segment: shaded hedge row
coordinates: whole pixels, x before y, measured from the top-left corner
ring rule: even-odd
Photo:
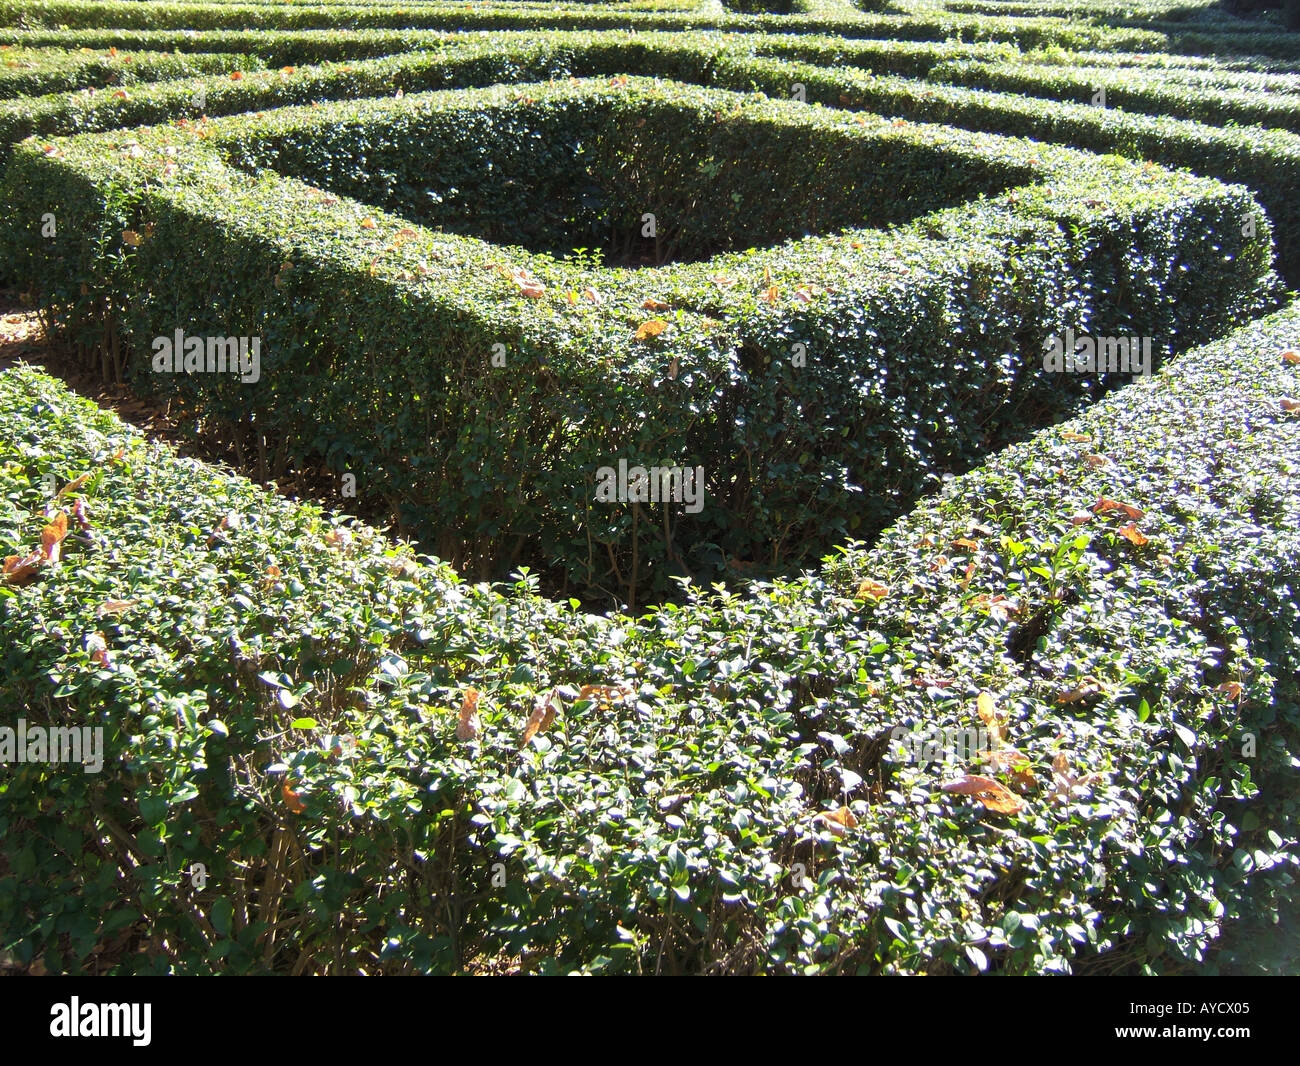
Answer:
[[[841,539],[880,528],[945,471],[973,464],[992,445],[1063,414],[1115,379],[1042,374],[1045,339],[1064,330],[1152,338],[1156,359],[1220,332],[1258,308],[1271,289],[1269,225],[1244,238],[1239,221],[1254,205],[1244,189],[1050,146],[684,86],[616,78],[608,83],[536,84],[323,106],[20,146],[7,175],[5,253],[58,328],[113,378],[128,368],[137,389],[177,395],[266,477],[318,465],[355,475],[373,509],[394,514],[446,558],[486,577],[526,560],[587,593],[633,602],[671,590],[674,573],[715,574],[727,557],[780,568],[811,559]],[[644,211],[656,214],[666,233],[730,232],[741,245],[804,231],[828,235],[656,270],[607,269],[425,229],[471,208],[480,214],[468,228],[513,245],[579,231],[587,248],[594,224],[634,231]],[[152,373],[150,343],[179,329],[191,335],[261,337],[262,381]],[[709,491],[702,511],[592,503],[598,469],[627,465],[704,468]],[[426,137],[431,170],[412,172],[410,155],[392,148]],[[566,198],[565,185],[598,201],[590,210]],[[331,194],[265,169],[301,172]],[[47,212],[60,220],[56,238],[41,235]]]
[[[0,553],[25,555],[56,508],[85,518],[31,583],[0,586],[0,703],[33,725],[103,726],[105,771],[13,765],[0,792],[0,946],[55,971],[180,972],[886,972],[1176,972],[1200,958],[1247,898],[1267,917],[1296,870],[1295,760],[1300,756],[1300,515],[1294,442],[1299,366],[1280,357],[1300,332],[1297,305],[1173,363],[949,484],[867,550],[852,550],[801,580],[710,592],[638,619],[600,619],[536,597],[526,579],[496,593],[346,524],[174,455],[32,370],[0,374]],[[896,737],[920,727],[966,728],[984,723],[1000,735],[993,757],[916,765]],[[993,778],[1004,813],[944,787],[971,772]]]

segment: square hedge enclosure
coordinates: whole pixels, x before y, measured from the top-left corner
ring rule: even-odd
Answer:
[[[1053,145],[642,78],[621,76],[406,95],[23,143],[16,152],[4,195],[10,210],[33,224],[14,239],[16,264],[78,344],[118,360],[139,389],[178,395],[273,477],[308,465],[353,475],[357,496],[475,576],[500,576],[526,562],[573,588],[635,602],[668,590],[672,573],[711,577],[726,557],[779,567],[808,563],[845,538],[873,533],[946,472],[973,464],[992,447],[1077,408],[1108,379],[1044,373],[1044,344],[1063,333],[1149,338],[1159,355],[1202,341],[1257,309],[1273,287],[1268,226],[1244,236],[1240,219],[1257,206],[1243,187]],[[180,331],[188,338],[258,338],[260,375],[155,372],[155,341]],[[702,470],[701,505],[602,498],[601,470]],[[42,237],[39,220],[52,212],[58,233]]]

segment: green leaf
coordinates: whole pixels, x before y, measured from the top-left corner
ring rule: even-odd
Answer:
[[[165,797],[154,795],[145,795],[138,798],[138,806],[142,817],[149,826],[157,825],[165,820],[169,804]]]
[[[223,937],[229,936],[232,926],[233,906],[229,900],[223,896],[215,900],[212,906],[209,917],[213,928]]]

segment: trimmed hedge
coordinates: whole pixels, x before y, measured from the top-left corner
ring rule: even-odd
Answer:
[[[1057,103],[1045,108],[1040,100],[894,77],[877,77],[846,68],[832,70],[810,65],[755,59],[731,66],[720,60],[711,82],[735,90],[746,88],[785,93],[793,83],[804,84],[807,100],[894,115],[921,122],[935,122],[1073,145],[1096,152],[1112,152],[1249,185],[1275,225],[1280,273],[1292,283],[1300,276],[1300,208],[1292,192],[1300,183],[1300,139],[1289,131],[1209,127],[1185,120],[1147,116],[1079,104]]]
[[[867,74],[859,70],[825,69],[823,64],[844,57],[874,67],[887,61],[877,45],[755,38],[741,40],[659,35],[618,36],[541,33],[522,43],[513,35],[487,35],[437,52],[247,76],[236,83],[220,76],[197,82],[164,83],[134,91],[128,99],[58,94],[29,100],[0,102],[0,154],[25,135],[67,133],[197,116],[203,111],[215,115],[315,100],[573,75],[651,74],[738,90],[757,88],[784,98],[795,84],[804,84],[809,100],[840,106],[861,107],[918,121],[933,121],[1077,145],[1094,151],[1115,152],[1250,185],[1278,227],[1279,271],[1293,283],[1300,275],[1300,210],[1291,191],[1300,183],[1300,141],[1291,132],[1226,129],[1063,102],[1049,108],[1018,96]],[[890,65],[926,70],[953,54],[953,46],[900,47]],[[817,65],[748,56],[748,49],[818,57]],[[194,101],[202,89],[203,109]]]
[[[1151,114],[1187,118],[1213,125],[1224,125],[1231,121],[1300,131],[1300,78],[1273,76],[1272,85],[1255,83],[1236,88],[1199,85],[1183,71],[1154,73],[1101,67],[1056,68],[1020,63],[993,63],[961,61],[937,64],[926,75],[931,80],[996,91],[1006,91],[1085,104],[1090,103],[1099,87],[1105,88],[1106,106]],[[1237,74],[1231,77],[1235,83],[1247,82],[1248,76]],[[1286,84],[1288,93],[1268,91]]]
[[[190,55],[149,52],[129,52],[97,54],[51,49],[15,49],[0,45],[0,99],[63,92],[73,89],[126,85],[197,75],[229,73],[236,70],[260,70],[265,64],[255,55],[226,53]]]
[[[104,727],[105,772],[16,764],[0,787],[0,947],[57,972],[570,972],[881,973],[1179,971],[1203,954],[1248,898],[1267,916],[1296,870],[1295,760],[1300,756],[1300,542],[1294,419],[1278,401],[1297,392],[1299,369],[1278,356],[1300,333],[1300,304],[1173,363],[951,483],[869,549],[848,551],[815,576],[700,595],[642,618],[601,620],[534,596],[523,578],[504,597],[350,526],[173,455],[33,370],[0,373],[0,456],[8,488],[0,507],[0,552],[21,553],[39,539],[47,504],[68,510],[79,497],[88,526],[31,585],[0,588],[0,701],[32,724]],[[1035,779],[1020,778],[1024,809],[1003,815],[939,786],[972,770],[1016,786],[1009,771],[979,762],[914,765],[891,737],[896,729],[976,725],[979,693]],[[521,748],[524,724],[549,695],[556,720]],[[457,708],[478,692],[474,740],[457,740]],[[1143,510],[1137,519],[1095,507],[1082,525],[1070,516],[1103,497]],[[190,885],[191,863],[205,864],[205,888]]]
[[[958,14],[875,15],[886,0],[855,0],[855,6],[868,12],[860,15],[726,15],[646,13],[584,7],[528,9],[509,4],[466,10],[462,4],[423,4],[417,9],[398,6],[303,6],[150,2],[146,7],[132,0],[0,0],[0,24],[26,30],[51,25],[73,29],[154,30],[279,30],[389,28],[467,30],[605,29],[648,30],[728,30],[744,32],[829,33],[847,37],[917,40],[965,39],[1014,42],[1025,48],[1052,44],[1068,48],[1111,48],[1133,51],[1160,50],[1165,36],[1141,30],[1066,25],[1058,20],[972,17]]]
[[[315,107],[19,147],[7,177],[8,254],[61,331],[113,376],[127,366],[138,389],[176,394],[265,477],[319,464],[356,475],[372,507],[394,513],[443,557],[487,577],[525,560],[584,591],[634,602],[670,590],[673,573],[715,574],[728,556],[775,567],[806,562],[838,540],[881,528],[946,471],[971,465],[991,446],[1075,408],[1106,382],[1045,379],[1038,371],[1045,338],[1064,329],[1152,337],[1157,358],[1206,338],[1257,309],[1270,292],[1268,223],[1245,239],[1238,220],[1254,203],[1242,189],[1067,149],[662,83],[612,79],[611,84],[529,85]],[[595,226],[633,233],[647,210],[705,256],[718,250],[689,234],[713,233],[746,244],[854,226],[890,224],[652,270],[610,270],[427,230],[412,222],[450,225],[480,202],[473,230],[503,243],[597,245]],[[264,379],[258,386],[151,374],[150,338],[193,335],[261,337]],[[595,471],[619,463],[704,468],[709,491],[702,513],[593,505]],[[543,298],[529,299],[507,275],[521,268],[547,286]],[[59,220],[58,237],[41,237],[39,222],[51,210]],[[277,165],[333,192],[259,169]],[[565,188],[597,198],[576,204]]]

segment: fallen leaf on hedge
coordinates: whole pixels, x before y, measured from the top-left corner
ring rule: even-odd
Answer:
[[[669,309],[669,304],[652,298],[647,298],[640,305],[642,309],[653,311],[661,311]]]
[[[3,579],[6,584],[20,586],[28,584],[35,579],[38,574],[42,558],[40,553],[34,551],[25,556],[15,555],[6,557],[3,566]]]
[[[1095,517],[1091,511],[1082,510],[1074,513],[1071,517],[1071,524],[1075,526],[1087,523]]]
[[[1009,616],[1019,614],[1021,609],[1018,603],[1001,594],[990,597],[982,594],[973,598],[970,602],[972,606],[984,608],[990,616],[996,620],[1005,622]]]
[[[1091,436],[1086,434],[1081,434],[1069,431],[1066,431],[1061,434],[1062,439],[1068,442],[1075,443],[1081,443],[1091,441]]]
[[[882,600],[888,596],[890,591],[889,587],[869,578],[864,578],[860,581],[857,591],[857,597],[861,599],[869,597],[878,600]]]
[[[1098,774],[1092,773],[1077,776],[1070,771],[1067,757],[1064,752],[1058,752],[1053,760],[1053,788],[1048,797],[1051,802],[1068,801],[1075,790],[1083,790],[1098,778]]]
[[[1028,789],[1036,786],[1037,780],[1030,766],[1030,761],[1027,756],[1015,749],[1005,749],[998,751],[986,751],[978,753],[980,759],[997,770],[1009,773],[1009,781],[1015,788]]]
[[[655,319],[643,323],[637,330],[634,339],[638,341],[642,341],[648,338],[658,336],[664,332],[667,327],[667,323],[662,320]]]
[[[537,279],[530,276],[524,268],[515,268],[509,272],[510,278],[518,287],[522,295],[532,298],[542,297],[546,290],[545,285]]]
[[[102,632],[97,631],[87,635],[85,645],[90,654],[91,661],[106,669],[111,667],[111,655],[108,649],[107,638]]]
[[[979,542],[963,537],[952,540],[952,547],[965,548],[976,551],[979,547]]]
[[[544,707],[544,712],[539,731],[543,732],[550,728],[557,716],[557,709],[554,702],[557,698],[557,692],[553,690],[547,696]]]
[[[1139,547],[1143,546],[1149,543],[1149,538],[1139,531],[1134,523],[1130,522],[1118,530],[1119,534],[1127,540]]]
[[[280,71],[283,74],[290,75],[295,72],[295,66],[283,66]]]
[[[1109,465],[1110,461],[1107,457],[1097,454],[1089,454],[1084,457],[1085,463],[1090,467],[1094,468]]]
[[[711,276],[709,280],[714,284],[721,288],[729,288],[737,285],[737,279],[732,278],[725,275],[718,274]]]
[[[977,699],[977,715],[987,728],[992,746],[1005,740],[1005,728],[997,712],[995,697],[990,693],[986,691],[980,693]]]
[[[820,823],[834,835],[844,836],[848,829],[858,827],[858,820],[851,810],[846,805],[833,812],[820,812],[813,816],[813,823]]]
[[[230,73],[230,80],[234,81],[238,81],[243,79],[243,73],[237,70]]]
[[[621,684],[615,686],[599,685],[582,685],[579,691],[578,700],[590,700],[599,704],[606,704],[620,700],[632,695],[634,690],[629,685]]]
[[[403,227],[395,233],[387,246],[385,247],[385,251],[394,251],[398,250],[406,243],[415,238],[418,234],[412,227]]]
[[[1231,699],[1236,700],[1240,698],[1243,690],[1242,685],[1238,682],[1230,681],[1219,684],[1215,690],[1227,693]]]
[[[595,305],[601,305],[604,301],[602,295],[593,287],[584,288],[582,295],[590,302]]]
[[[620,75],[611,78],[608,84],[612,87],[624,87],[628,85],[629,81],[628,77],[625,75]]]
[[[97,611],[97,616],[102,618],[106,615],[113,614],[118,614],[130,609],[139,603],[138,599],[130,600],[108,600],[101,604]]]
[[[50,522],[43,528],[41,536],[41,553],[49,563],[59,562],[62,541],[66,538],[68,531],[68,517],[66,513],[60,510],[55,514]]]
[[[300,794],[291,788],[289,780],[286,778],[282,785],[282,797],[286,805],[291,812],[295,814],[303,814],[306,810],[306,806],[302,799]]]
[[[1057,703],[1063,705],[1080,701],[1095,695],[1101,691],[1100,685],[1090,679],[1084,683],[1063,693],[1059,694],[1056,698]]]
[[[415,560],[407,556],[387,557],[384,562],[388,570],[395,576],[403,578],[409,578],[418,572],[419,566]]]
[[[56,498],[61,497],[68,493],[76,491],[90,479],[92,473],[86,473],[73,480],[57,493]]]
[[[809,285],[804,284],[796,287],[794,294],[795,298],[805,303],[810,303],[814,296],[814,289]]]
[[[960,586],[963,591],[968,589],[977,567],[976,563],[972,561],[967,566],[964,571],[963,577]]]
[[[1285,396],[1280,402],[1281,409],[1285,412],[1294,412],[1300,409],[1300,401]]]
[[[1015,814],[1025,807],[1025,802],[996,780],[985,776],[967,774],[962,778],[940,785],[941,790],[957,794],[971,795],[987,808],[998,813]]]
[[[677,357],[675,357],[671,360],[668,372],[668,377],[673,380],[677,377],[679,366],[679,362]]]
[[[361,228],[372,230],[377,228],[377,224],[374,219],[370,217],[367,217],[360,222]]]
[[[1122,511],[1129,519],[1138,520],[1145,516],[1145,512],[1134,506],[1101,496],[1092,507],[1093,512],[1100,514],[1115,510]]]
[[[773,303],[778,299],[779,293],[779,287],[775,285],[769,285],[760,298],[769,303]]]
[[[481,720],[477,710],[480,692],[473,688],[467,688],[459,713],[456,735],[459,740],[466,741],[475,739],[481,733]]]
[[[1281,357],[1284,362],[1292,364],[1300,363],[1300,352],[1290,349],[1281,352]]]
[[[121,235],[124,243],[132,247],[138,247],[142,239],[139,233],[135,230],[123,230]]]
[[[539,700],[535,705],[526,725],[519,746],[520,750],[526,747],[529,743],[538,733],[543,732],[552,725],[556,717],[556,710],[554,703],[557,694],[553,689],[543,700]]]

